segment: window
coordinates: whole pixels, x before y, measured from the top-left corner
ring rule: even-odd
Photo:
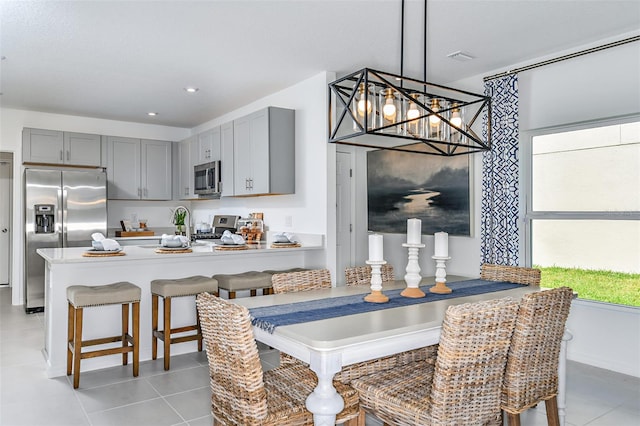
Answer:
[[[585,126],[560,128],[530,133],[529,164],[526,219],[528,240],[527,253],[532,265],[543,269],[543,286],[571,285],[581,298],[636,306],[640,306],[640,116],[632,119],[593,123]]]

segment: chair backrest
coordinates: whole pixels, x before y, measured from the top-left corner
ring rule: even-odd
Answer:
[[[366,266],[362,266],[346,268],[345,270],[346,286],[370,286],[371,282],[371,266],[367,265]],[[381,267],[382,282],[388,282],[395,281],[394,271],[393,266],[389,264],[386,264]]]
[[[304,291],[327,288],[331,288],[331,277],[329,269],[315,269],[313,270],[309,270],[285,273],[275,274],[272,277],[272,286],[275,294]]]
[[[485,280],[496,281],[503,281],[517,283],[525,285],[540,285],[541,273],[539,269],[515,266],[509,266],[490,264],[483,264],[481,267],[481,273],[480,278]]]
[[[248,309],[207,293],[202,293],[197,296],[196,303],[208,359],[212,397],[212,410],[214,417],[221,419],[235,418],[238,424],[260,424],[260,420],[267,416],[267,399],[263,381],[263,372],[256,343],[254,338]]]
[[[430,398],[431,402],[430,413],[436,424],[495,424],[500,414],[500,396],[504,371],[509,347],[518,309],[518,302],[510,298],[504,298],[484,302],[463,304],[449,307],[445,314],[435,367]]]
[[[521,300],[518,316],[509,352],[502,395],[502,410],[515,414],[557,394],[558,380],[558,367],[561,344],[574,291],[566,287],[527,294]]]

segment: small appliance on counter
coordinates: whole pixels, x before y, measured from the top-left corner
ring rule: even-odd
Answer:
[[[212,226],[210,232],[198,232],[198,229],[192,236],[192,240],[220,240],[224,231],[228,230],[235,234],[237,231],[238,221],[241,216],[233,215],[214,215]]]
[[[256,244],[261,242],[264,231],[264,224],[262,218],[262,213],[258,214],[251,214],[249,218],[245,218],[239,219],[238,224],[238,233],[241,234],[248,244]]]

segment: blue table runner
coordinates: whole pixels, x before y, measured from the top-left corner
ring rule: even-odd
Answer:
[[[422,298],[409,298],[399,295],[405,289],[383,290],[384,294],[390,298],[388,303],[375,303],[365,302],[364,298],[368,293],[271,306],[254,308],[250,309],[250,313],[253,325],[272,333],[276,327],[337,317],[413,305],[447,299],[501,291],[519,287],[523,285],[507,282],[500,282],[475,279],[463,281],[447,283],[448,287],[452,289],[452,294],[437,294],[428,292],[431,285],[419,287],[427,296]]]

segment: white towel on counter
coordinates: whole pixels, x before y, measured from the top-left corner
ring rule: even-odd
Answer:
[[[121,249],[120,245],[116,240],[112,239],[104,238],[106,239],[101,240],[102,245],[104,250],[107,251],[113,251]]]
[[[188,247],[189,243],[189,239],[186,236],[178,235],[163,234],[161,238],[161,246],[166,247]]]
[[[298,242],[295,239],[295,234],[287,232],[281,232],[283,233],[275,234],[273,237],[273,242],[278,243],[294,243]]]
[[[116,251],[121,249],[120,244],[116,241],[112,239],[102,238],[104,239],[92,241],[92,246],[94,250],[101,251]]]
[[[95,241],[101,241],[105,239],[105,237],[102,233],[98,232],[91,234],[92,239]]]
[[[240,235],[231,233],[229,230],[225,230],[227,231],[224,231],[221,237],[221,242],[226,245],[241,245],[246,244],[246,242],[244,238]]]

